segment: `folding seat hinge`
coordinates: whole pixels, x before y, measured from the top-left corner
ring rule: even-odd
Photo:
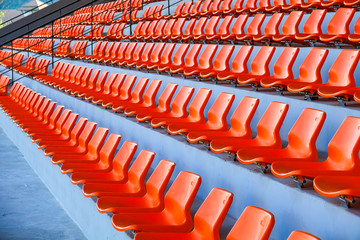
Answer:
[[[296,185],[300,190],[304,185],[306,182],[305,178],[301,176],[292,176],[292,178],[293,178]]]
[[[268,167],[266,163],[258,162],[255,163],[259,170],[262,174],[265,174],[269,167]]]
[[[356,202],[356,201],[353,196],[341,195],[340,194],[339,198],[341,202],[341,205],[346,208],[352,207],[351,206],[351,204],[355,204]]]

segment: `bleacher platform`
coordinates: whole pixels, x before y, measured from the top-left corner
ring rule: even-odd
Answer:
[[[6,45],[0,51],[0,86],[1,128],[17,145],[29,163],[89,239],[336,239],[358,239],[360,219],[359,203],[360,91],[359,53],[360,19],[357,1],[344,0],[316,1],[211,0],[183,1],[120,0],[83,8]]]

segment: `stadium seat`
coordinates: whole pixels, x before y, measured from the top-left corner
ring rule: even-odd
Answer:
[[[266,170],[268,164],[272,164],[274,162],[285,161],[290,162],[301,161],[316,162],[318,159],[318,155],[316,147],[316,141],[325,120],[326,114],[322,111],[308,108],[303,110],[299,117],[291,129],[288,134],[288,143],[286,147],[281,149],[277,148],[250,149],[248,150],[244,148],[237,151],[237,160],[244,164],[249,164],[254,163],[260,166],[262,171]]]
[[[128,168],[132,160],[137,148],[137,144],[129,141],[125,141],[120,148],[113,159],[109,159],[110,166],[108,169],[100,170],[91,170],[84,172],[74,172],[71,176],[71,181],[73,184],[88,183],[102,183],[111,182],[115,181],[124,183],[124,182],[128,181]]]
[[[315,94],[320,87],[355,87],[354,72],[360,58],[360,54],[359,51],[353,50],[342,50],[338,56],[329,70],[329,77],[327,82],[323,84],[321,83],[290,83],[288,86],[288,90],[291,92],[305,92],[305,99],[310,100],[313,98],[316,98]]]
[[[304,60],[301,64],[299,68],[299,77],[295,79],[287,78],[289,79],[274,79],[268,78],[259,80],[262,87],[270,87],[274,88],[281,94],[283,90],[287,90],[287,85],[294,82],[295,83],[299,82],[304,83],[322,83],[321,70],[329,51],[326,49],[312,48]]]
[[[127,175],[128,176],[126,182],[122,179],[117,180],[117,176],[112,176],[112,181],[107,180],[107,182],[88,182],[84,184],[83,188],[83,192],[84,196],[89,197],[95,196],[99,197],[106,196],[141,196],[146,193],[145,184],[145,178],[149,170],[155,156],[155,153],[147,150],[142,150],[138,155],[134,162],[129,169]],[[112,174],[108,174],[108,176],[114,175],[114,171]]]
[[[162,118],[164,117],[155,118],[151,120],[151,126],[155,128],[160,127],[166,127],[171,123],[181,123],[188,122],[193,123],[191,122],[200,123],[205,123],[205,121],[204,110],[207,104],[210,97],[212,91],[208,89],[202,88],[197,92],[189,106],[188,115],[181,118],[175,117],[177,118],[170,117]]]
[[[230,125],[231,125],[230,129],[226,129],[221,131],[217,130],[191,131],[187,136],[188,141],[193,143],[196,142],[210,143],[211,140],[219,139],[223,139],[227,137],[233,137],[252,138],[252,134],[250,126],[250,123],[254,115],[256,110],[259,103],[259,99],[245,96],[240,102],[230,119]]]
[[[167,118],[183,118],[187,116],[188,115],[187,110],[187,106],[189,102],[194,91],[194,88],[186,86],[183,86],[179,91],[172,102],[169,111],[165,112],[153,112],[144,111],[137,113],[136,118],[136,120],[140,122],[145,121],[150,121],[150,120],[158,117]]]
[[[180,134],[188,135],[187,134],[192,131],[203,130],[227,130],[228,126],[226,118],[229,111],[234,100],[235,95],[228,93],[223,92],[219,94],[219,95],[212,105],[208,112],[208,120],[202,123],[196,122],[188,122],[170,123],[167,128],[169,133],[173,135]]]
[[[340,176],[357,174],[359,171],[359,159],[358,155],[360,146],[360,131],[359,129],[360,119],[356,117],[346,117],[342,124],[338,129],[328,145],[328,157],[325,161],[319,162],[307,162],[299,161],[295,162],[291,161],[278,162],[274,162],[272,166],[272,173],[276,176],[280,178],[293,177],[300,187],[301,187],[304,182],[304,178],[312,179],[318,176]]]
[[[255,239],[268,239],[274,226],[275,222],[275,218],[273,214],[267,211],[257,207],[253,206],[246,207],[241,215],[227,236],[226,240]]]
[[[175,163],[167,160],[161,160],[146,183],[146,192],[144,195],[137,197],[123,197],[106,196],[99,198],[97,202],[97,206],[98,210],[102,213],[111,212],[115,214],[117,213],[134,212],[145,212],[158,211],[164,207],[164,193],[175,167]]]
[[[214,153],[220,153],[226,151],[234,154],[238,149],[246,147],[247,149],[257,147],[258,149],[261,145],[264,149],[266,147],[277,148],[281,148],[282,144],[279,134],[280,129],[287,113],[288,109],[288,104],[284,103],[276,102],[271,102],[269,106],[259,121],[257,125],[257,136],[252,139],[248,139],[241,137],[233,136],[235,137],[226,137],[222,139],[216,139],[210,142],[210,148]]]
[[[190,209],[201,183],[201,177],[193,173],[182,171],[177,177],[164,198],[164,208],[156,212],[146,213],[148,212],[136,213],[123,213],[115,214],[112,219],[112,223],[115,229],[122,231],[130,230],[152,232],[188,232],[192,230],[193,226],[193,221],[191,216]]]
[[[88,159],[84,160],[80,159],[74,159],[74,162],[70,159],[63,163],[61,167],[61,172],[64,174],[68,173],[89,171],[98,170],[106,170],[111,169],[112,166],[111,161],[114,155],[121,138],[121,136],[117,134],[110,134],[108,138],[103,145],[100,150],[97,159]]]
[[[317,9],[312,11],[312,12],[305,23],[303,27],[303,33],[297,33],[296,32],[294,41],[299,42],[303,44],[318,40],[320,36],[322,33],[321,26],[324,19],[326,15],[326,10],[324,9]]]
[[[225,218],[226,214],[230,207],[233,198],[233,194],[227,191],[217,188],[213,188],[207,197],[199,208],[194,217],[194,227],[191,232],[178,233],[174,233],[170,232],[166,233],[147,232],[137,233],[134,239],[138,240],[155,239],[159,240],[176,239],[186,240],[197,239],[220,239],[220,235],[219,232],[221,225]]]

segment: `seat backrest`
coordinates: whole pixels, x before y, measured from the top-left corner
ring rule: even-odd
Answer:
[[[134,42],[131,42],[125,52],[125,56],[124,58],[128,61],[133,59],[134,52],[137,47],[138,43]]]
[[[173,35],[174,36],[182,35],[182,31],[186,21],[186,18],[178,18],[174,24],[174,25],[170,33],[169,32],[169,36]]]
[[[133,56],[129,59],[126,57],[127,60],[138,61],[142,60],[142,54],[146,44],[145,42],[140,42],[142,43],[138,43],[135,52],[134,50]]]
[[[196,24],[193,29],[193,35],[197,36],[200,35],[204,34],[205,33],[204,28],[207,22],[208,18],[206,17],[201,17],[196,23]],[[191,33],[190,35],[192,35]]]
[[[173,57],[173,63],[171,63],[175,66],[180,66],[185,65],[185,61],[184,58],[190,46],[189,44],[181,44],[178,49],[175,53]]]
[[[253,239],[268,239],[275,223],[275,219],[273,214],[263,209],[257,207],[251,206],[247,206],[229,233],[226,239],[227,240]]]
[[[178,116],[186,116],[187,114],[187,106],[189,102],[194,91],[194,88],[186,86],[183,86],[179,91],[172,102],[171,103],[171,112],[176,114]]]
[[[328,34],[334,35],[341,34],[348,34],[350,33],[349,29],[349,25],[357,9],[353,8],[339,8],[336,12],[333,17],[328,24],[327,30],[328,29],[327,35]]]
[[[119,99],[126,100],[131,99],[131,92],[132,88],[135,83],[137,77],[133,75],[128,75],[126,79],[122,85],[120,89]]]
[[[143,101],[143,95],[147,84],[149,80],[148,78],[140,78],[138,82],[135,86],[131,94],[131,101],[137,103],[139,103]]]
[[[233,0],[224,0],[222,3],[220,8],[222,11],[229,10],[231,9],[231,5]]]
[[[102,42],[100,41],[98,42],[97,42],[93,49],[93,56],[97,56],[98,53],[102,45]]]
[[[201,47],[202,49],[202,44],[194,44],[187,54],[185,58],[185,66],[188,67],[196,67],[198,65],[197,62],[198,56],[200,53]],[[175,55],[174,58],[175,60]],[[175,61],[174,62],[175,64]]]
[[[117,54],[117,60],[123,60],[125,57],[125,52],[126,52],[129,45],[129,42],[125,42],[123,43],[122,43],[120,48]]]
[[[101,70],[99,69],[95,69],[92,74],[90,78],[89,79],[87,88],[91,89],[95,89],[96,85],[96,81],[98,80],[100,73]]]
[[[172,19],[168,20],[166,25],[163,31],[163,35],[166,36],[171,36],[175,23],[176,23],[177,19]]]
[[[66,139],[71,137],[71,132],[73,129],[75,125],[77,119],[79,115],[75,113],[71,113],[62,127],[62,136]],[[80,120],[79,121],[80,123]]]
[[[105,42],[102,42],[101,47],[100,47],[98,52],[96,56],[94,57],[103,57],[105,55],[105,51],[107,47],[108,42],[107,41],[103,41]]]
[[[104,70],[96,82],[95,87],[95,88],[97,92],[101,92],[102,91],[106,80],[109,72],[105,71]]]
[[[63,76],[63,80],[65,81],[69,81],[70,75],[73,71],[75,67],[75,65],[71,64],[70,64]]]
[[[285,13],[274,13],[269,20],[265,26],[264,33],[265,34],[274,35],[279,34],[279,26],[283,18],[284,14]]]
[[[76,77],[79,73],[82,67],[78,65],[79,66],[75,66],[74,70],[69,74],[69,82],[71,83],[75,83],[76,79]]]
[[[318,154],[317,156],[316,141],[318,136],[324,123],[326,117],[326,113],[322,111],[314,109],[307,108],[303,110],[303,111],[289,132],[288,137],[288,148],[303,153],[308,157],[313,156],[312,160],[317,160]],[[301,157],[301,155],[298,156]]]
[[[112,73],[107,80],[104,85],[104,89],[103,93],[106,94],[110,94],[111,92],[111,87],[114,82],[116,79],[118,75],[117,73]]]
[[[116,42],[115,45],[112,50],[110,54],[110,58],[111,60],[115,60],[117,56],[117,54],[120,48],[122,43],[120,42]]]
[[[81,85],[82,78],[83,78],[87,69],[86,67],[81,66],[79,71],[78,74],[77,74],[74,76],[75,80],[74,80],[76,85]]]
[[[219,94],[219,95],[210,108],[208,114],[208,124],[210,124],[213,129],[228,129],[228,126],[226,118],[228,113],[235,98],[235,95],[233,94],[223,92]]]
[[[176,163],[166,160],[161,160],[151,175],[146,183],[146,188],[147,194],[150,198],[151,199],[160,201],[160,204],[163,204],[164,193],[167,186],[170,180],[172,174],[175,168]]]
[[[328,72],[329,77],[328,81],[325,85],[335,86],[352,87],[356,87],[356,85],[354,77],[354,72],[359,61],[360,57],[360,52],[356,50],[342,50],[329,70],[329,74]]]
[[[146,189],[145,188],[145,178],[149,170],[155,156],[155,153],[151,151],[145,150],[143,149],[138,155],[136,159],[135,159],[128,172],[128,180],[133,186],[137,186],[141,189],[137,189],[139,190],[145,194]]]
[[[274,101],[270,103],[270,104],[259,121],[257,127],[257,138],[263,142],[268,145],[273,145],[277,147],[281,147],[282,145],[280,134],[280,129],[282,125],[286,115],[289,107],[288,104]]]
[[[172,62],[171,57],[175,49],[176,45],[177,44],[172,43],[168,43],[166,47],[162,53],[161,56],[160,60],[161,64],[167,65],[171,63]]]
[[[244,14],[238,16],[233,26],[232,27],[231,32],[236,35],[244,35],[245,33],[245,25],[247,21],[249,16]]]
[[[302,231],[296,230],[292,232],[287,239],[288,240],[319,240],[321,239],[313,235]]]
[[[197,20],[196,18],[192,18],[188,23],[184,31],[184,35],[187,36],[191,36],[193,35],[193,31],[195,27],[196,22],[197,24]]]
[[[47,119],[50,114],[51,114],[55,107],[56,103],[51,101],[50,99],[45,99],[43,104],[39,110],[39,114],[38,118],[39,120],[43,120]]]
[[[200,89],[199,89],[189,106],[189,119],[190,117],[191,121],[198,122],[205,122],[204,110],[208,102],[212,92],[212,90],[203,88],[202,88]]]
[[[225,190],[217,188],[213,188],[202,204],[197,211],[194,217],[194,228],[193,232],[197,232],[203,239],[220,239],[220,233],[219,235],[220,228],[232,203],[233,199],[233,194]],[[216,238],[213,237],[216,236]]]
[[[213,68],[213,64],[212,64],[214,56],[216,53],[218,46],[217,44],[207,44],[203,52],[200,56],[198,62],[198,68],[207,70],[211,70]]]
[[[214,70],[219,71],[229,71],[230,69],[229,61],[233,52],[235,48],[235,46],[231,45],[223,45],[214,60]]]
[[[158,91],[162,82],[161,80],[155,79],[153,80],[152,80],[145,92],[144,95],[144,101],[143,101],[145,106],[150,107],[155,107],[156,105],[156,98],[155,100]]]
[[[97,123],[93,122],[87,122],[86,126],[85,126],[81,132],[78,139],[76,139],[76,142],[78,142],[79,147],[83,149],[87,149],[87,145],[89,142],[94,132],[97,125]],[[72,136],[72,140],[74,140],[73,137],[73,133]]]
[[[267,14],[261,13],[257,13],[259,14],[256,14],[250,23],[247,30],[247,34],[250,35],[262,35],[261,31],[261,27],[265,19],[266,15]]]
[[[163,51],[165,47],[166,43],[157,43],[154,48],[151,48],[152,51],[151,52],[150,59],[149,59],[151,63],[160,63],[161,58],[161,54]]]
[[[220,20],[220,16],[212,16],[206,26],[205,29],[204,33],[209,36],[210,36],[214,34],[216,34],[216,28]]]
[[[85,88],[86,87],[89,85],[90,78],[92,77],[92,73],[93,69],[91,68],[87,68],[81,80],[81,86]],[[95,74],[95,70],[94,72],[93,76]]]
[[[60,116],[62,111],[63,111],[64,107],[65,106],[59,105],[55,108],[55,109],[50,116],[48,121],[45,121],[45,123],[49,123],[49,125],[52,129],[53,128],[56,126],[56,123]]]
[[[185,5],[185,2],[180,2],[176,8],[173,15],[177,16],[181,15],[181,13]]]
[[[269,67],[268,67],[272,57],[274,53],[276,48],[274,47],[266,46],[262,46],[254,58],[251,64],[251,71],[250,73],[254,75],[259,75],[268,76],[270,73]]]
[[[226,36],[226,35],[230,34],[230,27],[231,23],[233,20],[234,16],[232,15],[227,15],[222,21],[218,29],[218,34],[222,36]]]
[[[141,62],[145,62],[145,63],[149,62],[151,57],[151,53],[153,52],[153,49],[155,45],[155,43],[148,43],[141,56],[139,60],[141,60]]]
[[[299,68],[299,77],[295,80],[299,82],[318,83],[322,83],[321,69],[325,61],[329,51],[327,49],[317,48],[311,48],[310,52],[308,54],[302,63]]]
[[[144,35],[145,36],[151,36],[155,34],[155,31],[159,22],[159,20],[155,20],[151,22],[150,21],[148,27]]]
[[[274,65],[274,72],[273,76],[277,79],[283,79],[288,78],[293,79],[293,70],[292,72],[293,65],[299,52],[299,48],[291,47],[285,47],[284,49],[278,58]]]
[[[114,158],[112,163],[113,171],[118,175],[120,179],[124,178],[127,179],[128,177],[128,169],[131,162],[133,158],[137,148],[137,144],[133,142],[127,141],[125,141],[122,145],[117,153]]]
[[[156,25],[158,21],[152,21],[154,22],[148,21],[147,21],[143,23],[140,30],[139,31],[139,35],[143,36],[147,36],[147,33],[149,28],[151,24],[155,25],[153,28],[155,28]]]
[[[71,110],[69,109],[65,109],[61,114],[55,124],[57,130],[61,132],[62,127],[67,119],[71,113]]]
[[[212,3],[213,2],[217,0],[205,0],[201,6],[200,11],[201,13],[205,13],[209,11],[210,6]]]
[[[259,0],[258,4],[260,9],[262,9],[262,10],[266,8],[271,6],[270,0]]]
[[[114,48],[115,44],[115,42],[110,42],[110,43],[106,49],[105,52],[104,57],[109,58],[111,55],[112,49]]]
[[[167,25],[167,20],[163,19],[161,19],[158,23],[155,30],[154,35],[157,36],[161,36],[164,34],[164,30],[166,23]]]
[[[184,6],[181,12],[181,14],[186,15],[190,13],[190,10],[193,3],[192,1],[188,1]]]
[[[99,152],[101,147],[104,143],[107,135],[109,131],[109,129],[101,127],[99,127],[96,131],[94,135],[92,137],[88,145],[88,153],[90,153],[92,155],[97,155]]]
[[[191,9],[190,13],[193,14],[194,14],[198,13],[202,2],[202,0],[198,0],[193,6]]]
[[[246,96],[242,98],[242,99],[231,117],[230,121],[231,127],[231,131],[236,132],[239,137],[251,138],[252,137],[252,133],[250,125],[252,119],[254,115],[259,103],[259,99],[252,97]]]
[[[234,58],[232,62],[232,69],[231,71],[235,73],[247,73],[248,71],[247,63],[249,59],[253,49],[253,46],[242,46]]]
[[[144,24],[144,22],[138,22],[135,28],[134,27],[133,35],[137,36],[140,35],[141,32],[140,31],[142,28]]]
[[[324,19],[327,11],[324,9],[316,9],[315,11],[314,9],[305,23],[303,28],[304,30],[303,32],[306,34],[322,34],[321,26]]]
[[[327,163],[332,169],[341,171],[342,170],[350,170],[357,171],[357,175],[360,171],[359,161],[360,139],[360,118],[350,116],[345,118],[345,119],[340,126],[331,140],[328,146],[328,157],[326,161]]]
[[[360,35],[360,18],[357,18],[359,19],[355,22],[354,29],[354,34],[359,35]]]
[[[173,96],[174,95],[178,85],[174,83],[168,83],[164,90],[161,94],[158,100],[158,109],[162,112],[170,111],[170,103]]]
[[[111,97],[115,97],[114,98],[119,96],[120,94],[120,90],[123,83],[126,77],[126,74],[122,73],[119,73],[117,76],[117,77],[111,87]]]
[[[110,134],[108,138],[102,147],[99,154],[100,161],[104,166],[109,167],[112,165],[112,161],[117,147],[121,139],[121,135],[115,134]]]

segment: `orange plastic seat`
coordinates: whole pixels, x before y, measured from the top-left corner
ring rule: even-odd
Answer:
[[[192,131],[205,130],[219,130],[219,131],[228,129],[228,125],[226,119],[226,117],[230,109],[235,97],[235,95],[229,93],[221,92],[211,107],[208,112],[208,120],[200,123],[198,122],[187,122],[173,123],[169,124],[167,128],[169,133],[173,135],[180,134],[187,134]]]
[[[243,15],[239,15],[231,28],[231,32],[227,32],[221,36],[220,37],[222,41],[231,42],[232,44],[235,40],[236,42],[236,36],[244,36],[245,34],[245,30],[244,30],[246,22],[247,22],[249,15],[241,14]],[[244,0],[240,0],[242,1]]]
[[[71,140],[66,142],[66,144],[62,145],[54,145],[47,146],[44,152],[45,156],[49,156],[59,152],[62,151],[66,153],[71,153],[71,152],[75,153],[77,152],[81,153],[86,151],[88,142],[89,142],[92,135],[95,130],[97,124],[93,122],[87,122],[87,123],[83,130],[78,137],[77,135],[76,141],[72,136]]]
[[[299,52],[299,48],[289,47],[285,47],[284,49],[278,58],[274,65],[274,73],[272,76],[259,79],[260,78],[254,79],[250,83],[256,86],[259,86],[261,81],[264,82],[268,81],[285,80],[293,79],[294,78],[292,70],[293,66],[293,65]]]
[[[141,196],[146,193],[145,184],[145,178],[149,170],[155,156],[155,153],[147,150],[142,150],[137,157],[134,162],[129,169],[127,175],[126,181],[120,178],[119,180],[115,179],[111,181],[101,182],[89,182],[84,184],[83,188],[83,192],[84,196],[89,197],[95,196],[99,197],[106,196]]]
[[[187,232],[191,231],[193,227],[193,223],[190,211],[191,206],[194,200],[201,183],[201,177],[193,173],[182,171],[179,174],[164,198],[164,208],[156,212],[130,213],[123,213],[115,214],[112,219],[112,223],[115,229],[122,231],[130,230],[152,232]]]
[[[171,110],[166,112],[153,112],[153,113],[146,111],[137,113],[136,118],[136,120],[140,122],[144,121],[148,121],[155,118],[159,117],[172,118],[182,118],[187,116],[187,106],[189,102],[194,91],[194,88],[185,86],[183,86],[179,91],[177,95],[173,98],[175,99],[171,102]]]
[[[275,223],[275,219],[273,214],[267,211],[257,207],[253,206],[246,207],[241,215],[227,236],[226,240],[261,239],[268,239],[270,235]]]
[[[113,159],[110,158],[111,156],[108,159],[110,167],[106,169],[91,170],[84,172],[74,172],[71,176],[71,181],[73,184],[88,183],[115,182],[113,181],[122,182],[126,182],[128,179],[128,168],[132,160],[137,148],[137,144],[129,141],[125,141],[120,148]]]
[[[193,122],[204,123],[205,121],[204,113],[203,113],[209,99],[212,91],[208,89],[201,88],[196,94],[192,102],[190,103],[189,108],[189,113],[188,115],[181,118],[175,117],[177,118],[171,117],[163,117],[155,118],[151,120],[151,126],[155,128],[158,127],[165,127],[172,123]]]
[[[235,81],[237,75],[246,74],[248,73],[247,63],[249,59],[253,49],[253,46],[242,46],[234,58],[232,62],[232,65],[231,70],[225,71],[227,70],[222,71],[222,72],[217,74],[217,79],[221,81],[230,80],[232,83],[234,79]]]
[[[359,19],[355,22],[354,29],[354,33],[352,34],[348,34],[348,38],[346,42],[354,45],[358,44],[360,41],[360,18],[357,18]]]
[[[99,127],[89,141],[82,150],[79,146],[75,149],[73,151],[69,151],[69,149],[65,149],[60,151],[54,152],[52,155],[52,164],[67,163],[76,163],[80,161],[82,162],[86,161],[95,162],[99,161],[99,153],[101,148],[105,141],[107,135],[110,130],[102,127]]]
[[[351,50],[342,50],[338,56],[329,70],[328,76],[329,76],[328,80],[325,84],[319,83],[290,83],[288,86],[288,90],[292,92],[305,92],[305,99],[311,99],[309,95],[314,95],[320,87],[331,87],[335,86],[344,87],[355,87],[354,72],[360,58],[360,54],[359,51]]]
[[[257,90],[258,83],[260,79],[266,77],[270,76],[270,74],[269,65],[276,48],[267,46],[262,46],[254,58],[251,64],[251,70],[249,73],[237,74],[236,76],[236,80],[238,84],[248,84],[252,85],[254,90]]]
[[[150,47],[146,49],[150,53],[144,52],[144,53],[142,57],[142,61],[138,63],[137,62],[136,68],[138,69],[143,68],[148,69],[152,69],[156,67],[157,67],[160,62],[161,54],[163,50],[165,47],[166,43],[157,43],[154,47],[150,49]],[[151,68],[148,67],[151,66]]]
[[[257,107],[259,103],[259,99],[245,96],[240,102],[230,119],[230,125],[231,125],[230,129],[226,129],[221,131],[219,130],[211,130],[211,129],[203,131],[194,131],[190,132],[187,136],[188,141],[193,143],[200,141],[204,143],[208,143],[212,140],[217,139],[222,139],[228,137],[235,137],[252,138],[252,134],[250,126],[250,123],[255,113]]]
[[[173,60],[172,66],[170,69],[170,73],[175,73],[184,72],[184,70],[197,68],[198,65],[197,60],[199,54],[202,47],[202,44],[194,44],[191,48],[187,54],[184,62],[183,57],[185,54],[185,52],[183,52],[180,59],[177,54],[174,55]],[[186,47],[182,43],[183,48]],[[204,57],[208,55],[204,54]],[[176,52],[179,52],[180,48],[179,50]],[[189,46],[188,44],[185,45]]]
[[[288,240],[319,240],[321,239],[313,235],[302,231],[296,230],[292,232],[287,239]]]
[[[111,168],[111,161],[115,153],[117,146],[120,142],[121,136],[116,134],[110,134],[110,135],[101,148],[98,155],[98,158],[94,159],[90,159],[85,160],[77,159],[73,161],[69,160],[62,164],[61,171],[63,174],[68,173],[98,170],[106,170]]]
[[[224,220],[232,202],[233,194],[225,190],[217,188],[213,188],[207,197],[199,208],[194,217],[194,227],[191,232],[177,233],[169,233],[145,232],[137,233],[134,239],[138,240],[155,239],[159,240],[176,239],[182,240],[201,239],[207,239],[220,240],[220,236],[219,232],[221,225]]]
[[[204,40],[204,41],[209,37],[214,36],[212,35],[216,34],[216,29],[218,24],[220,20],[220,17],[218,16],[213,16],[206,22],[206,26],[205,26],[203,31],[196,31],[197,28],[195,26],[193,38],[196,41]]]
[[[262,147],[281,148],[282,144],[279,132],[288,110],[288,104],[277,102],[271,102],[269,106],[259,121],[257,125],[257,135],[254,139],[249,139],[242,137],[228,137],[211,141],[210,146],[211,150],[216,153],[220,153],[226,151],[234,154],[238,149],[245,148],[258,148]]]
[[[324,9],[316,9],[315,11],[314,9],[305,23],[303,29],[303,33],[297,33],[295,36],[296,42],[305,43],[311,41],[317,41],[322,33],[321,26],[326,14],[326,10]]]
[[[128,75],[121,85],[117,90],[115,90],[117,93],[117,95],[114,99],[112,96],[105,99],[102,104],[103,107],[110,107],[114,110],[112,111],[117,111],[117,105],[120,105],[121,108],[121,103],[122,103],[131,99],[131,91],[136,80],[136,76],[132,75]]]
[[[176,89],[178,85],[174,83],[169,83],[161,94],[158,100],[158,106],[154,105],[156,104],[152,104],[149,106],[132,106],[125,108],[124,113],[126,116],[135,115],[146,113],[146,114],[161,113],[165,113],[170,112],[170,103],[172,98],[175,93]]]
[[[247,30],[247,33],[243,35],[236,35],[236,41],[247,41],[252,42],[254,36],[260,36],[262,35],[261,28],[266,16],[266,14],[261,13],[257,13],[259,14],[256,14],[250,23]]]
[[[225,71],[228,72],[230,71],[229,60],[235,48],[235,46],[231,45],[223,45],[217,55],[214,59],[213,67],[210,67],[212,64],[209,66],[203,66],[204,68],[199,71],[199,74],[201,78],[209,78],[211,77],[216,78],[217,75]]]
[[[288,16],[285,21],[282,27],[282,33],[276,34],[273,36],[272,40],[277,42],[281,42],[290,43],[294,41],[295,37],[295,35],[300,33],[299,32],[298,27],[305,12],[301,11],[292,11]]]
[[[261,34],[253,36],[253,41],[258,42],[268,42],[272,41],[273,36],[279,35],[279,27],[284,15],[284,13],[274,13],[269,20],[265,26],[264,30],[264,34]]]
[[[112,73],[106,81],[103,86],[103,90],[101,91],[96,92],[98,93],[93,94],[92,99],[92,103],[95,104],[101,103],[102,101],[103,96],[110,96],[112,88],[112,85],[116,82],[119,77],[120,76],[116,73]]]
[[[63,130],[63,134],[60,136],[48,136],[45,138],[40,138],[31,142],[36,143],[38,144],[38,149],[47,148],[54,145],[61,146],[69,146],[76,143],[79,136],[83,130],[87,122],[87,118],[80,118],[76,124],[72,117],[70,116],[67,121],[64,125]],[[72,115],[77,116],[76,114],[72,113]],[[74,119],[76,119],[75,116]]]
[[[303,111],[291,129],[288,134],[288,145],[284,148],[281,149],[277,148],[270,148],[251,150],[242,149],[237,152],[237,158],[241,163],[246,164],[254,163],[260,166],[263,171],[267,170],[267,165],[280,161],[303,161],[314,162],[318,160],[318,155],[316,147],[316,141],[325,120],[326,116],[325,112],[319,110],[307,108],[303,110]]]
[[[144,195],[136,197],[106,196],[99,198],[97,202],[97,207],[99,212],[103,213],[110,212],[114,213],[137,212],[147,212],[158,211],[164,208],[164,196],[165,190],[169,182],[175,167],[175,163],[167,160],[161,160],[158,165],[153,172],[146,183],[146,192]]]
[[[312,48],[302,63],[299,68],[299,77],[295,79],[288,78],[284,79],[270,79],[272,78],[261,79],[260,83],[262,87],[271,87],[276,89],[280,94],[286,89],[288,84],[300,82],[303,83],[322,83],[321,69],[325,61],[329,51],[326,49]]]
[[[343,42],[347,40],[350,33],[349,29],[349,25],[356,11],[356,9],[352,8],[339,8],[336,12],[335,14],[328,24],[328,30],[326,34],[321,34],[320,37],[320,41],[325,42],[331,42],[335,41],[339,42]]]
[[[319,162],[305,162],[301,161],[293,162],[274,162],[272,166],[272,173],[279,178],[293,177],[296,182],[300,182],[299,187],[301,187],[304,182],[304,178],[312,179],[318,176],[344,176],[359,175],[360,172],[359,159],[358,155],[360,147],[360,129],[359,131],[360,118],[354,117],[346,117],[331,140],[328,146],[328,157],[325,161]]]
[[[210,41],[220,42],[221,37],[224,37],[230,34],[230,30],[229,29],[233,20],[234,16],[230,15],[224,17],[221,23],[218,28],[216,25],[211,32],[211,34],[207,34],[206,36],[206,40],[209,42]]]
[[[212,44],[207,44],[203,52],[197,61],[196,57],[190,60],[196,60],[187,65],[188,61],[188,59],[186,56],[185,65],[182,70],[184,75],[187,76],[195,75],[199,74],[200,71],[205,70],[210,70],[214,67],[212,63],[218,47],[218,45]]]

